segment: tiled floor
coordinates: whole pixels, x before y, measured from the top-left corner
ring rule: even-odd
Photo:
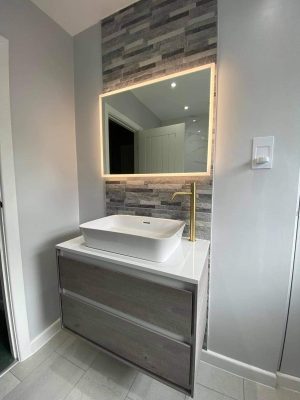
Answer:
[[[78,339],[65,332],[61,331],[45,346],[28,360],[17,365],[0,379],[0,400],[119,400],[190,400],[186,396],[148,377],[96,350],[85,342]],[[239,377],[205,363],[201,363],[197,376],[195,400],[300,400],[300,393],[281,389],[276,390]]]

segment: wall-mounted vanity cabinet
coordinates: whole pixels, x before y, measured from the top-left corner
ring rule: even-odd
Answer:
[[[63,328],[69,330],[96,345],[104,351],[160,381],[190,395],[194,392],[195,373],[199,354],[202,348],[206,321],[209,242],[202,240],[192,243],[184,239],[173,255],[165,262],[158,263],[88,248],[84,244],[82,236],[57,246],[57,257],[59,276],[62,324]]]

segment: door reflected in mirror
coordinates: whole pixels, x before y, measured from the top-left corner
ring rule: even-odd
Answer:
[[[100,96],[100,112],[103,150],[102,159],[104,175],[131,175],[164,174],[209,175],[211,165],[211,149],[213,114],[214,78],[214,64],[210,64],[189,71],[117,91],[108,93]]]

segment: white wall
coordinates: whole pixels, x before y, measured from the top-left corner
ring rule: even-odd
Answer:
[[[76,163],[73,70],[73,39],[28,0],[0,0],[0,34],[9,39],[10,57],[10,85],[12,130],[21,245],[22,258],[30,336],[32,340],[57,319],[59,315],[55,250],[55,244],[65,238],[76,233],[78,225],[78,195]]]
[[[300,224],[298,220],[298,231],[296,237],[296,243],[294,261],[293,276],[291,288],[291,295],[290,300],[288,320],[285,340],[281,365],[280,372],[300,378],[300,348],[299,344],[300,338]]]
[[[300,82],[299,78],[300,64],[300,27],[299,22],[300,0],[281,1],[277,0],[219,0],[218,78],[217,133],[213,203],[212,250],[208,349],[215,352],[269,371],[277,371],[284,329],[290,271],[300,158]],[[250,169],[251,143],[253,136],[275,135],[274,169],[270,170],[256,171]]]
[[[78,167],[79,206],[80,216],[80,222],[83,222],[101,217],[105,215],[104,183],[100,176],[101,170],[101,165],[99,117],[99,96],[102,90],[101,51],[101,32],[99,23],[84,31],[74,37],[74,60],[75,82],[75,102],[76,124],[77,157]]]
[[[12,321],[14,318],[15,326],[15,335],[12,339],[12,344],[14,355],[23,359],[30,355],[31,349],[24,283],[23,275],[19,224],[17,202],[15,173],[11,123],[11,105],[9,85],[9,41],[0,35],[0,172],[1,176],[0,189],[0,194],[3,205],[3,227],[5,231],[6,254],[9,265],[3,263],[2,266],[5,270],[10,282],[10,291],[13,298],[13,303],[7,302],[9,313],[10,329],[13,325]],[[16,352],[16,338],[18,345],[18,349]],[[8,266],[14,267],[8,269]],[[10,331],[13,336],[12,329]]]

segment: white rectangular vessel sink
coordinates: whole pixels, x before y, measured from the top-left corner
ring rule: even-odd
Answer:
[[[86,246],[93,248],[158,262],[163,262],[169,257],[180,243],[185,223],[184,221],[156,218],[125,215],[113,215],[88,222],[81,225],[80,226],[85,242]]]

